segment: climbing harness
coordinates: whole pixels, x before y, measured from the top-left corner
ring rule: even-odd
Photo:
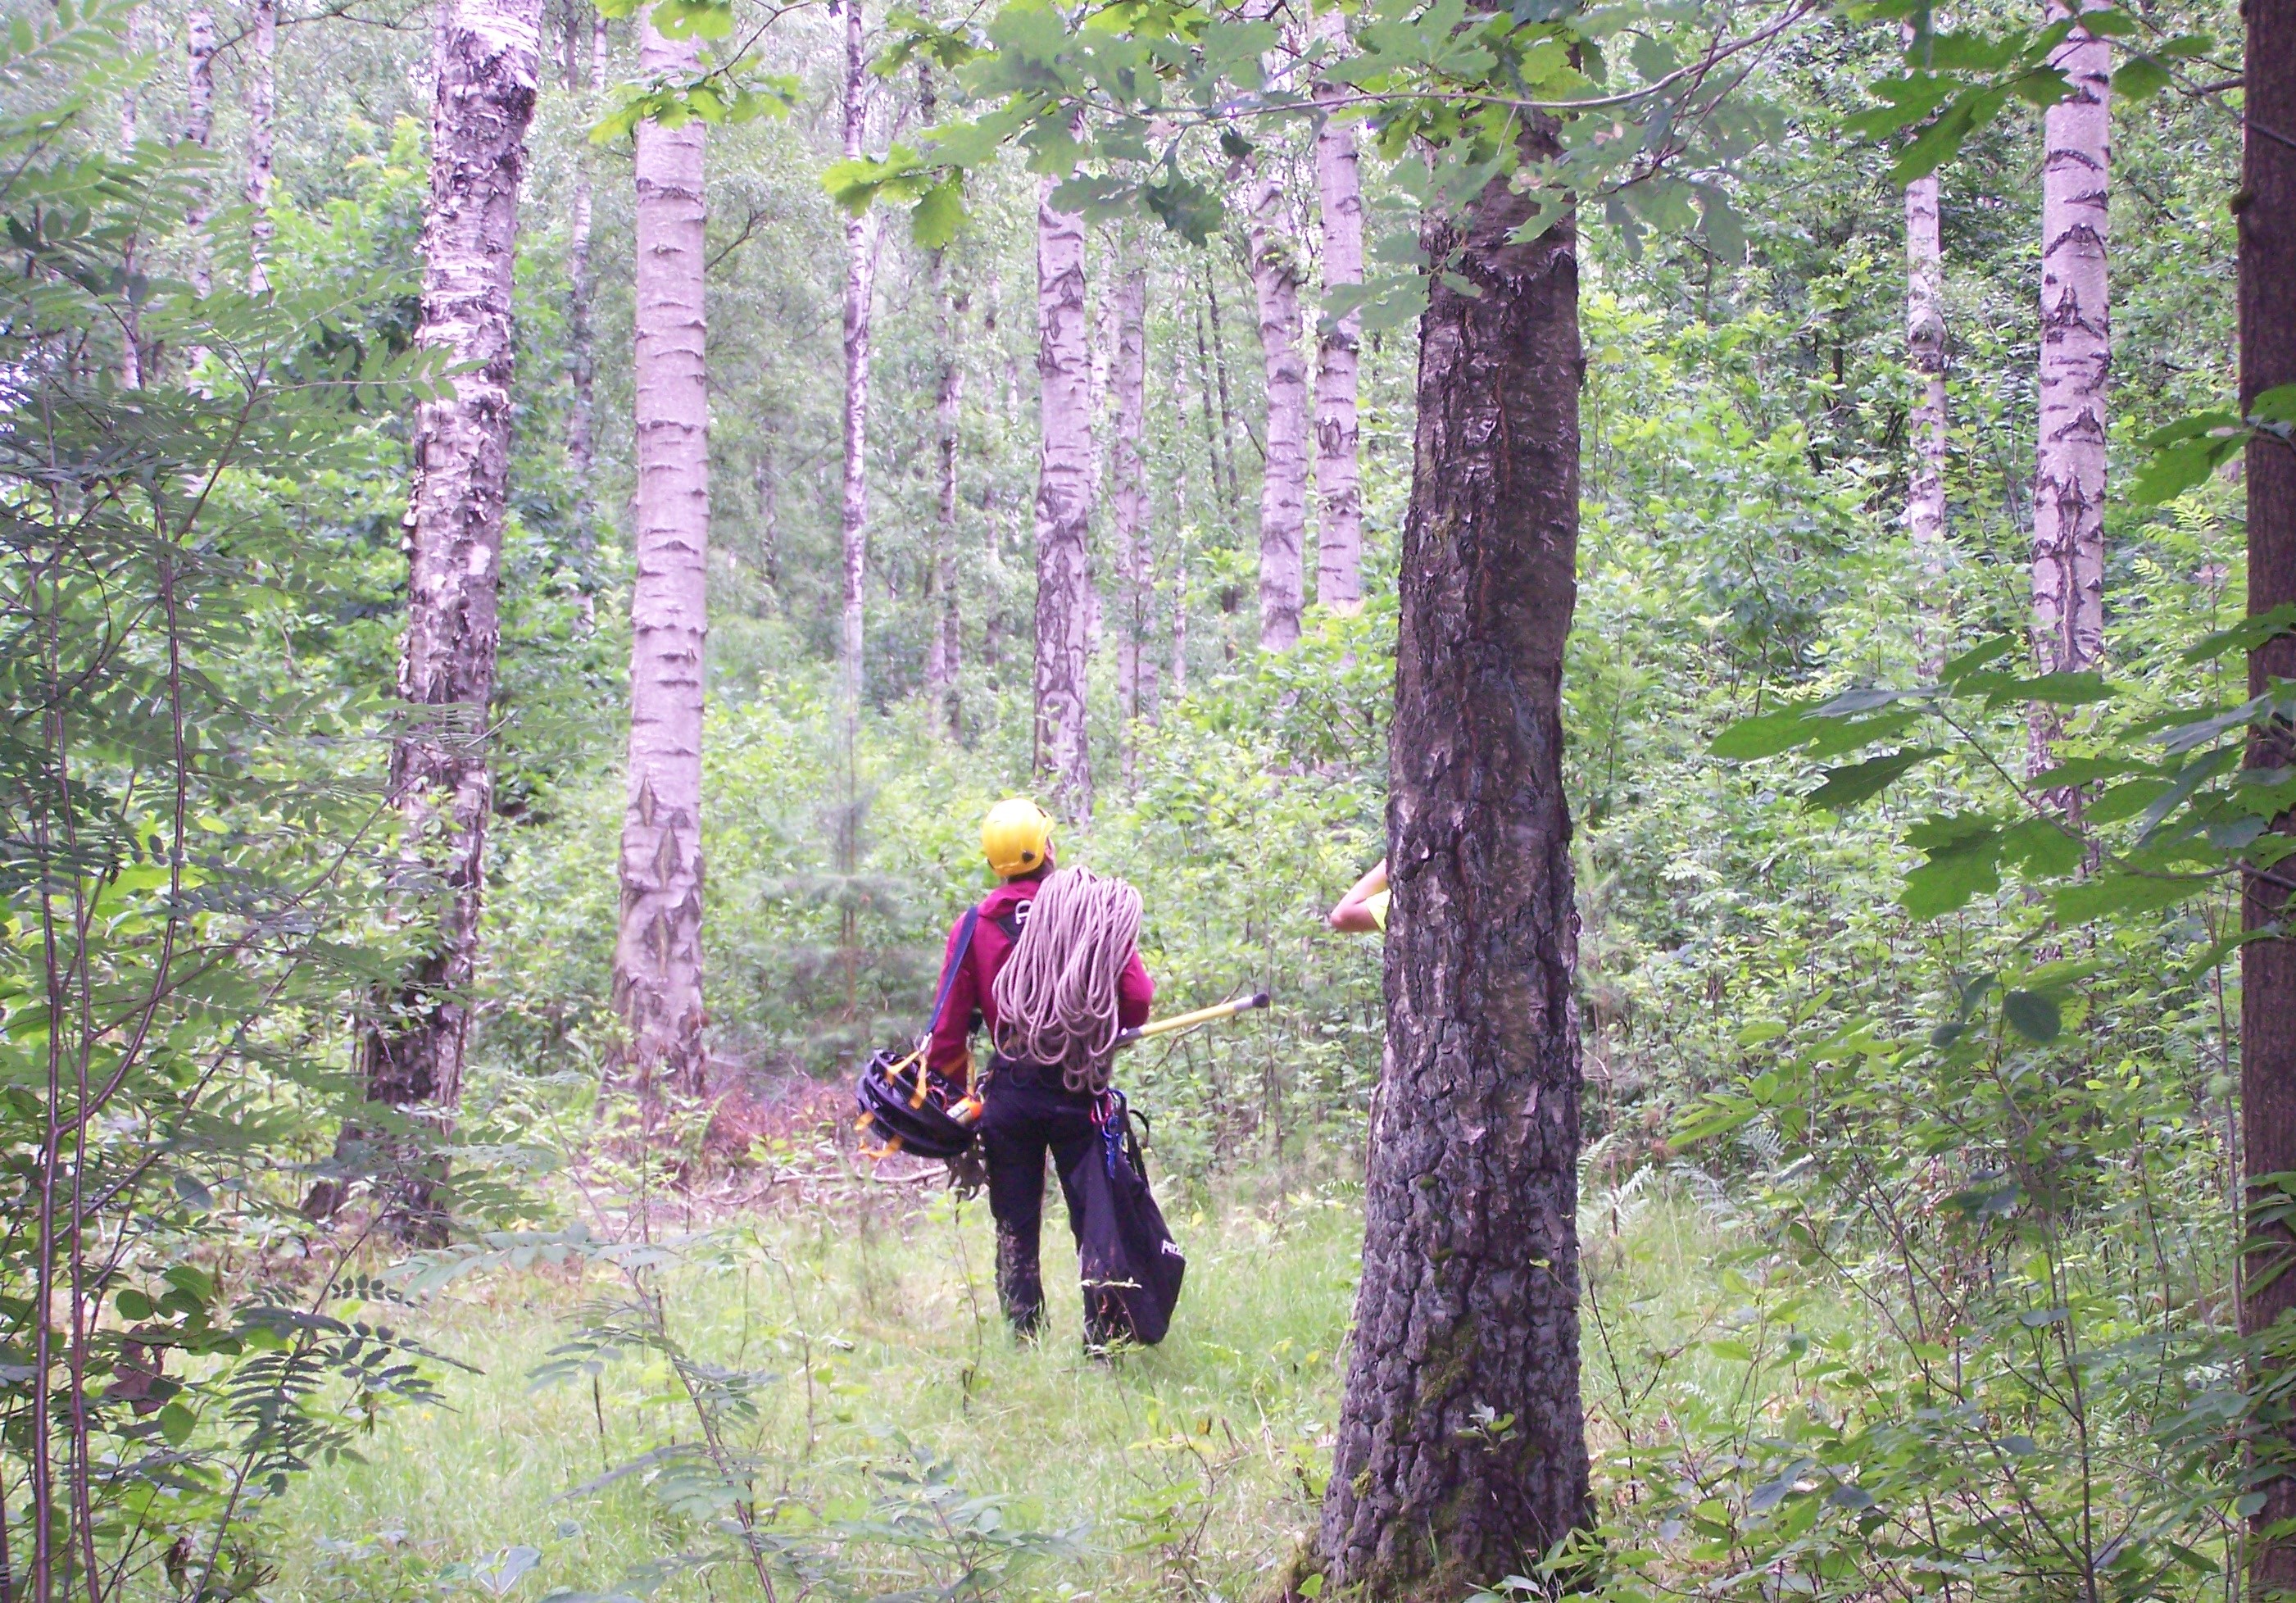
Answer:
[[[873,1054],[857,1085],[857,1128],[865,1135],[874,1130],[882,1144],[863,1155],[876,1160],[902,1150],[921,1157],[954,1162],[963,1157],[972,1144],[980,1106],[978,1096],[964,1096],[927,1065],[929,1045],[958,974],[966,959],[980,915],[975,908],[964,915],[922,1039],[905,1056],[891,1048]]]

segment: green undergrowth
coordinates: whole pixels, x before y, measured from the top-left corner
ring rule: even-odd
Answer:
[[[671,1362],[658,1352],[567,1346],[640,1282],[658,1289],[663,1329],[693,1361],[758,1379],[731,1435],[753,1466],[761,1523],[780,1544],[779,1596],[806,1589],[798,1566],[812,1566],[815,1595],[1240,1599],[1265,1597],[1312,1523],[1327,1468],[1361,1230],[1359,1190],[1234,1182],[1200,1203],[1168,1186],[1175,1230],[1191,1254],[1186,1295],[1167,1343],[1098,1362],[1082,1352],[1073,1263],[1054,1203],[1045,1241],[1053,1327],[1039,1345],[1016,1345],[996,1313],[987,1207],[888,1186],[741,1217],[662,1244],[629,1275],[608,1262],[487,1267],[389,1311],[397,1327],[468,1370],[447,1370],[439,1404],[384,1412],[342,1473],[307,1478],[272,1510],[270,1599],[520,1598],[652,1591],[664,1598],[760,1597],[746,1564],[685,1565],[681,1558],[736,1548],[711,1535],[727,1518],[705,1475],[647,1453],[698,1439],[700,1421]],[[1717,1289],[1698,1272],[1726,1233],[1686,1200],[1645,1206],[1589,1254],[1600,1282],[1647,1319],[1690,1319]]]

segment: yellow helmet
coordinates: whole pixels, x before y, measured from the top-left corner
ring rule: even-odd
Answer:
[[[1032,800],[1014,797],[1003,800],[991,808],[983,820],[980,835],[982,848],[993,872],[1007,879],[1033,870],[1044,865],[1049,851],[1053,821]]]

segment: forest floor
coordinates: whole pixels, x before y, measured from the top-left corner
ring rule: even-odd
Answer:
[[[1053,1323],[1039,1344],[1016,1345],[998,1318],[988,1209],[912,1183],[786,1191],[676,1231],[656,1229],[664,1253],[647,1266],[493,1267],[463,1276],[408,1306],[369,1311],[468,1369],[443,1371],[440,1403],[384,1410],[345,1473],[305,1478],[273,1508],[269,1546],[282,1567],[266,1596],[349,1600],[645,1592],[659,1580],[667,1597],[760,1596],[750,1569],[661,1574],[663,1560],[726,1545],[723,1478],[659,1450],[702,1438],[702,1418],[669,1360],[622,1342],[597,1371],[537,1379],[535,1371],[613,1303],[655,1308],[668,1340],[718,1376],[755,1374],[739,1402],[711,1410],[724,1452],[751,1466],[775,1530],[822,1570],[816,1594],[869,1597],[922,1586],[931,1597],[1260,1599],[1313,1522],[1338,1406],[1334,1359],[1349,1318],[1361,1235],[1360,1189],[1332,1183],[1294,1190],[1261,1172],[1198,1193],[1160,1185],[1190,1270],[1172,1335],[1163,1345],[1097,1362],[1081,1351],[1076,1275],[1056,1193],[1049,1201],[1044,1254]],[[1698,1323],[1717,1235],[1695,1207],[1663,1203],[1642,1210],[1594,1256],[1601,1277],[1656,1324]]]

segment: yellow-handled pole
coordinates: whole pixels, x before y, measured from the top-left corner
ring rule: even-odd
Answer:
[[[1271,999],[1267,992],[1259,993],[1150,1023],[1137,1028],[1120,1032],[1115,1044],[1120,1047],[1181,1030],[1234,1016],[1242,1013],[1269,1007]]]

